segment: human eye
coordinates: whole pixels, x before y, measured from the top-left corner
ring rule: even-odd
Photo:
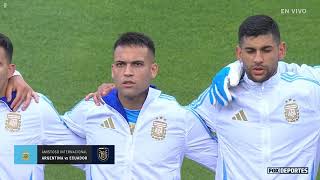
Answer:
[[[143,62],[137,61],[138,62],[134,62],[133,65],[136,67],[141,67],[145,64]]]
[[[255,50],[250,48],[251,49],[246,49],[246,53],[251,54],[255,53]]]
[[[115,66],[121,68],[119,67],[124,67],[125,65],[125,63],[120,61],[121,62],[117,62],[116,61]]]
[[[272,50],[272,48],[264,48],[262,51],[265,53],[270,53]]]

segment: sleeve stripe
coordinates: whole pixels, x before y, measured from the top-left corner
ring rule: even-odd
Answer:
[[[50,105],[50,106],[55,112],[58,116],[60,116],[53,104],[51,100],[48,99],[45,95],[38,93],[38,94],[40,97],[41,98],[47,103]],[[61,122],[61,119],[60,120]]]
[[[213,140],[218,141],[218,139],[215,133],[216,132],[214,132],[211,130],[210,129],[205,122],[198,113],[188,106],[187,106],[184,108],[192,112],[202,124],[206,130]]]
[[[286,73],[282,73],[284,74],[281,74],[281,79],[282,79],[288,82],[292,82],[298,80],[303,80],[308,81],[314,83],[319,86],[320,86],[320,82],[317,81],[312,79],[297,75],[291,75]]]
[[[194,109],[201,105],[205,99],[205,98],[208,94],[210,89],[210,87],[206,89],[197,99],[192,102],[189,106]]]

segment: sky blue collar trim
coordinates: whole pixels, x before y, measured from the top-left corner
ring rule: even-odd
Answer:
[[[128,120],[125,110],[118,97],[118,90],[115,88],[111,90],[107,95],[102,97],[103,101],[110,106],[120,113],[124,118],[128,121]],[[156,89],[156,86],[154,85],[150,85],[150,87]]]
[[[118,93],[117,88],[116,90],[115,88],[111,90],[107,95],[102,97],[103,101],[110,106],[120,113],[124,118],[128,121],[124,108],[121,103],[118,97]]]

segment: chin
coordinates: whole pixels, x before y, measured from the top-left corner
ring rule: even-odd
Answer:
[[[136,89],[130,88],[129,89],[125,89],[119,90],[119,92],[122,96],[127,97],[134,97],[138,95],[139,93]]]
[[[262,83],[264,81],[264,77],[258,76],[252,76],[248,78],[254,82],[258,83]]]
[[[255,78],[255,80],[253,81],[260,83],[262,83],[268,80],[270,78],[262,77],[258,77],[260,78]]]
[[[264,81],[265,80],[256,79],[258,80],[253,80],[254,82],[259,83],[263,83]]]

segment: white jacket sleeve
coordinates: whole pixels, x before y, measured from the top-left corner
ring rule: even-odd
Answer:
[[[77,135],[70,130],[60,118],[59,114],[57,112],[53,106],[51,101],[44,96],[40,94],[40,101],[42,101],[40,106],[41,108],[40,112],[41,116],[42,128],[43,129],[42,134],[43,144],[50,145],[58,144],[63,145],[78,145],[85,144],[85,139]]]
[[[218,155],[218,145],[217,138],[212,134],[211,133],[205,125],[200,117],[196,114],[190,110],[188,110],[186,114],[187,123],[186,121],[187,126],[186,145],[186,149],[185,154],[189,159],[193,160],[202,165],[213,171],[215,171]]]
[[[69,111],[64,114],[61,118],[68,127],[70,129],[76,134],[81,137],[84,138],[86,137],[85,130],[84,125],[85,127],[86,115],[89,108],[88,104],[93,103],[89,101],[82,100],[77,104]]]
[[[40,112],[42,117],[42,125],[43,133],[42,137],[43,141],[43,144],[50,145],[85,145],[86,143],[86,139],[81,137],[76,134],[69,128],[66,125],[62,120],[57,112],[53,106],[52,102],[44,96],[40,94],[40,100],[45,102],[40,102],[38,103],[42,103]],[[85,170],[86,165],[82,164],[72,164],[72,166]]]

